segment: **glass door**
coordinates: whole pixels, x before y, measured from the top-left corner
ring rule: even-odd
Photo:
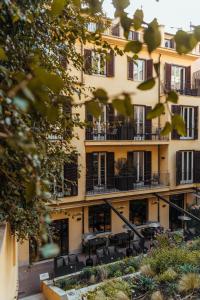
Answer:
[[[145,107],[143,106],[134,106],[134,116],[135,126],[135,130],[136,138],[139,139],[144,139],[145,127]]]
[[[102,140],[106,139],[106,105],[102,106],[102,110],[101,115],[97,118],[94,117],[93,120],[94,139],[97,140]]]
[[[133,152],[133,166],[135,171],[136,177],[136,183],[143,184],[144,184],[144,152],[140,151],[141,152]]]
[[[94,187],[98,188],[105,188],[107,182],[106,169],[106,153],[102,152],[98,152],[100,153],[94,153],[94,159],[93,163],[94,163],[93,167],[94,173]]]
[[[181,137],[181,139],[193,139],[194,137],[194,107],[182,107],[181,112],[184,122],[185,122],[186,134],[185,136]]]

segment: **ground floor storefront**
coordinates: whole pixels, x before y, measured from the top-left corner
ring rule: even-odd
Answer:
[[[84,236],[88,234],[109,233],[107,234],[114,235],[125,231],[124,222],[103,200],[99,201],[91,201],[82,205],[83,206],[74,204],[74,208],[65,206],[61,209],[55,208],[52,213],[52,225],[54,233],[54,242],[57,243],[60,249],[60,255],[67,255],[70,253],[76,254],[84,252]],[[114,199],[111,202],[113,207],[132,224],[133,224],[139,227],[149,222],[159,222],[164,229],[176,230],[181,229],[183,224],[178,217],[183,214],[163,201],[158,199],[154,194],[148,194],[146,195],[140,195],[128,198]],[[19,245],[19,265],[24,266],[35,263],[40,261],[44,263],[43,259],[40,254],[39,248],[36,242],[32,241],[27,241]],[[197,201],[193,194],[192,190],[180,191],[167,193],[163,194],[166,199],[184,209],[186,209]]]

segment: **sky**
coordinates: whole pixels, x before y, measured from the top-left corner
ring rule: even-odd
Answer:
[[[144,13],[145,17],[145,21],[149,22],[156,17],[161,25],[165,25],[168,32],[173,32],[180,28],[187,31],[190,29],[190,21],[194,25],[200,25],[200,0],[159,0],[159,3],[155,0],[130,0],[130,5],[127,11],[131,16],[136,9],[142,6]],[[114,10],[112,6],[112,0],[104,0],[104,10],[108,17],[113,17]]]

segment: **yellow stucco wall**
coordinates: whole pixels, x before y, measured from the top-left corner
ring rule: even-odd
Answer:
[[[11,235],[11,233],[8,223],[7,225],[3,226],[5,225],[0,226],[0,299],[5,300],[12,300],[16,297],[17,293],[18,276],[18,272],[17,249],[17,245],[15,236]]]

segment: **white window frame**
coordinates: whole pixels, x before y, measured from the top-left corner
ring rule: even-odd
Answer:
[[[134,119],[136,131],[136,135],[140,136],[141,134],[141,138],[144,138],[145,130],[145,106],[135,105],[134,108]],[[142,123],[142,132],[140,132],[141,126]],[[142,115],[142,120],[140,120],[140,116]]]
[[[145,64],[145,60],[141,59],[139,59],[135,61],[137,63],[134,63],[133,74],[133,79],[134,81],[143,82],[145,79],[145,73],[146,69]],[[141,73],[142,75],[139,74]]]
[[[106,75],[106,58],[104,53],[99,53],[95,51],[92,51],[92,74],[105,77]],[[102,61],[104,64],[104,69],[103,74],[101,70],[101,65]],[[95,71],[95,69],[97,66],[97,71]],[[96,59],[96,63],[95,61]]]
[[[182,165],[181,174],[181,179],[180,184],[189,184],[193,183],[193,173],[194,157],[194,152],[192,151],[182,151],[181,154],[181,167]],[[190,169],[191,174],[191,178],[189,178],[189,154],[191,154],[191,171]],[[185,153],[187,158],[186,165],[185,167],[185,163],[184,157],[185,159]],[[186,179],[185,176],[185,169],[186,167],[187,172],[186,173]]]
[[[185,136],[181,136],[180,139],[194,139],[194,125],[195,127],[194,120],[194,107],[187,107],[183,106],[182,108],[181,106],[181,113],[182,117],[185,122],[186,131],[186,135]],[[192,123],[192,127],[191,129],[190,126],[190,117],[191,115],[192,120],[191,125]],[[187,113],[187,121],[186,123],[185,116],[185,110]],[[192,129],[192,133],[190,136],[190,131]],[[192,114],[190,115],[190,111],[192,111]]]
[[[181,90],[181,72],[183,69],[183,91],[185,88],[185,80],[186,72],[185,67],[182,66],[172,65],[171,82],[171,88],[174,90]]]

